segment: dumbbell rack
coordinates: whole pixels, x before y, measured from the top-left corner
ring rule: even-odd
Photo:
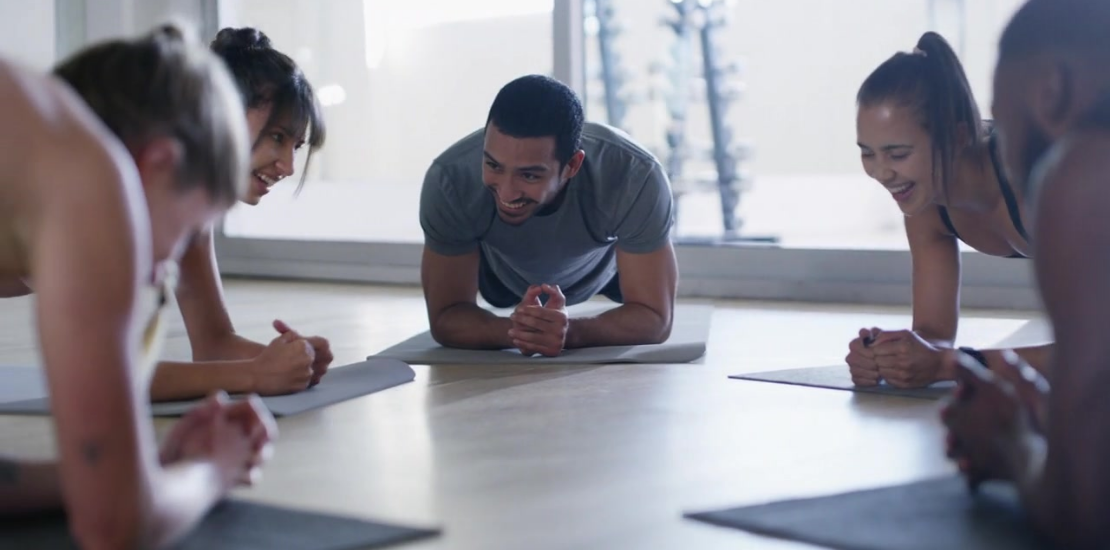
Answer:
[[[587,3],[586,13],[593,13],[598,23],[596,37],[599,49],[600,67],[600,77],[607,117],[607,123],[611,126],[624,130],[624,119],[627,112],[628,98],[623,92],[627,76],[621,65],[621,58],[613,45],[620,33],[620,28],[614,17],[615,11],[612,0],[593,0]]]
[[[670,84],[666,100],[670,121],[667,136],[668,155],[666,166],[678,198],[690,188],[707,184],[715,186],[719,194],[723,226],[722,238],[708,241],[775,243],[778,238],[743,236],[739,233],[743,223],[736,214],[742,188],[750,179],[741,168],[741,162],[751,156],[750,146],[734,143],[735,134],[727,119],[728,108],[740,97],[744,84],[739,78],[739,65],[724,63],[717,42],[719,32],[728,25],[725,0],[664,0],[675,10],[674,17],[663,21],[676,37],[670,49],[671,58],[665,73]],[[691,104],[695,101],[704,101],[708,111],[711,134],[711,146],[707,150],[692,144],[687,132],[687,121]],[[708,181],[687,175],[683,172],[689,159],[707,154],[711,158],[715,171],[714,178]],[[700,70],[705,90],[699,90],[695,53],[695,41],[701,54]],[[704,92],[704,98],[694,98],[696,91]]]
[[[721,30],[727,25],[725,0],[663,0],[674,8],[676,17],[663,22],[675,35],[670,47],[670,59],[663,69],[666,90],[661,94],[667,110],[666,149],[661,153],[678,204],[687,193],[702,189],[714,189],[719,196],[723,227],[721,236],[710,238],[682,238],[682,242],[775,243],[778,238],[744,236],[739,233],[743,222],[735,215],[743,186],[749,179],[740,164],[750,156],[750,147],[734,143],[734,133],[727,120],[728,108],[740,95],[743,85],[739,78],[739,65],[723,62],[716,42]],[[615,45],[621,32],[613,0],[585,0],[584,17],[593,18],[587,30],[596,40],[599,68],[590,75],[590,81],[598,88],[605,107],[607,124],[627,132],[626,116],[630,104],[647,98],[627,91],[629,78]],[[710,141],[697,144],[690,138],[687,123],[691,106],[703,104],[708,112]],[[712,163],[713,169],[699,174],[686,173],[691,161]],[[657,73],[661,64],[655,63],[649,73]]]

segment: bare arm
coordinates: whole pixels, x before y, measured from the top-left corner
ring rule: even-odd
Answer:
[[[189,399],[204,396],[219,388],[230,393],[243,393],[253,391],[255,386],[250,368],[252,359],[260,355],[266,346],[236,336],[225,304],[221,281],[216,266],[213,235],[210,230],[195,239],[186,250],[180,263],[181,275],[176,294],[196,362],[159,362],[151,381],[150,396],[154,402]]]
[[[436,253],[425,245],[421,269],[422,284],[428,311],[430,327],[433,338],[443,346],[468,349],[505,349],[514,347],[508,333],[512,326],[511,319],[498,316],[477,306],[479,251],[457,256],[448,256]]]
[[[1016,353],[1027,363],[1044,375],[1048,374],[1050,370],[1050,364],[1054,348],[1054,344],[1043,344],[1043,345],[1015,348],[1012,351]],[[1002,355],[1005,349],[982,349],[981,351],[989,362],[993,363],[1002,361]]]
[[[1110,168],[1104,160],[1110,137],[1080,145],[1049,172],[1041,195],[1035,231],[1035,265],[1044,304],[1053,324],[1057,342],[1050,379],[1052,385],[1048,431],[1048,456],[1041,475],[1030,475],[1020,485],[1035,520],[1059,545],[1078,548],[1104,547],[1110,540],[1110,525],[1104,520],[1110,516],[1110,439],[1106,436],[1110,418],[1110,402],[1105,397],[1105,390],[1110,384],[1110,340],[1105,333],[1110,323],[1110,257],[1097,252],[1110,249],[1110,227],[1106,215],[1106,205],[1110,204],[1110,188],[1104,180]]]
[[[643,254],[631,254],[617,250],[617,261],[624,304],[593,318],[574,318],[570,320],[566,343],[566,348],[577,348],[597,346],[654,344],[664,342],[669,336],[672,328],[674,303],[677,287],[678,272],[673,246],[669,243],[654,252]]]
[[[236,334],[225,302],[221,278],[218,271],[214,242],[213,228],[195,239],[187,249],[180,262],[180,283],[177,290],[177,298],[185,323],[195,361],[230,361],[254,359],[266,346],[243,338]]]
[[[206,395],[217,388],[231,393],[241,393],[253,391],[252,377],[248,371],[249,360],[259,355],[266,346],[237,337],[225,304],[221,280],[216,265],[213,233],[209,230],[195,239],[186,250],[180,262],[180,278],[176,294],[196,363],[163,361],[158,364],[151,381],[150,397],[154,402],[195,398]]]
[[[164,361],[159,363],[152,377],[150,391],[150,399],[155,402],[191,399],[205,396],[216,390],[222,390],[230,394],[249,393],[255,391],[256,385],[252,370],[252,362],[248,360],[231,361],[181,362]]]
[[[164,469],[159,466],[146,397],[133,378],[138,360],[134,312],[138,286],[145,284],[151,272],[146,212],[134,174],[120,169],[129,163],[119,151],[114,161],[93,142],[81,141],[66,148],[67,163],[53,163],[36,174],[35,181],[72,182],[64,189],[54,189],[39,196],[32,252],[32,269],[37,287],[36,318],[56,432],[60,481],[72,532],[84,548],[163,546],[187,532],[224,491],[217,471],[210,462],[191,462]],[[112,506],[104,506],[104,495],[113,494]]]
[[[957,240],[946,233],[935,211],[929,210],[916,216],[906,218],[905,225],[912,261],[913,315],[913,331],[929,342],[940,347],[952,347],[957,333],[960,295],[960,259]]]

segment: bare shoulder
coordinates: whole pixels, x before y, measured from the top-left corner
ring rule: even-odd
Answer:
[[[38,73],[0,59],[0,114],[9,124],[0,125],[0,190],[11,204],[18,204],[20,213],[32,215],[48,205],[62,202],[77,201],[87,204],[114,203],[125,209],[135,206],[142,191],[129,154],[118,140],[65,84],[49,75]]]
[[[905,217],[904,221],[907,238],[911,246],[939,242],[951,241],[954,237],[943,223],[938,206],[930,206],[916,215]]]
[[[1060,141],[1039,165],[1033,177],[1033,185],[1036,190],[1038,203],[1042,203],[1044,208],[1063,207],[1078,213],[1092,208],[1103,214],[1110,203],[1110,129],[1087,129],[1075,133]]]
[[[13,123],[0,126],[0,159],[7,165],[18,167],[21,163],[28,166],[38,163],[57,168],[83,163],[81,169],[95,168],[110,169],[128,165],[126,152],[118,141],[81,99],[62,82],[50,75],[38,73],[0,59],[0,109],[5,120]]]
[[[149,222],[142,186],[133,160],[125,147],[71,89],[60,80],[0,60],[0,119],[13,123],[0,125],[0,217],[0,234],[12,233],[25,250],[46,250],[49,256],[63,253],[57,239],[77,241],[103,261],[124,264],[134,261],[136,251],[146,249],[149,236]],[[36,262],[45,260],[44,255],[31,252]],[[37,278],[41,277],[34,266],[25,266]]]

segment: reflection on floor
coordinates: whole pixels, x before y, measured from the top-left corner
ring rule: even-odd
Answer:
[[[849,340],[861,325],[901,329],[910,321],[905,308],[716,301],[706,357],[699,363],[676,365],[496,365],[414,366],[417,378],[413,383],[279,421],[280,437],[261,484],[237,492],[237,496],[266,503],[399,523],[443,527],[443,536],[403,546],[408,550],[452,550],[605,548],[792,549],[803,547],[682,519],[683,512],[818,495],[921,480],[954,471],[943,452],[943,435],[934,402],[728,379],[728,374],[804,366],[841,364]],[[274,336],[270,321],[279,317],[304,333],[330,337],[338,366],[354,362],[428,328],[420,292],[414,288],[275,282],[228,281],[228,306],[240,334],[265,342]],[[4,300],[0,315],[0,365],[37,362],[30,298]],[[47,418],[0,416],[0,448],[7,457],[51,457],[56,444]],[[979,347],[999,340],[1021,328],[1030,314],[964,311],[960,343]],[[166,354],[173,359],[190,357],[182,322],[173,314]]]

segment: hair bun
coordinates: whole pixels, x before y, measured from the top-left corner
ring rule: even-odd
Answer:
[[[151,34],[158,38],[173,41],[185,41],[185,31],[175,24],[171,23],[165,23],[153,29]]]
[[[154,27],[147,35],[148,39],[156,43],[171,45],[174,44],[193,43],[196,39],[196,35],[193,28],[186,23],[179,21],[170,21]]]
[[[259,50],[272,49],[271,41],[262,31],[249,27],[242,28],[225,28],[221,30],[211,44],[211,50],[221,54]]]

